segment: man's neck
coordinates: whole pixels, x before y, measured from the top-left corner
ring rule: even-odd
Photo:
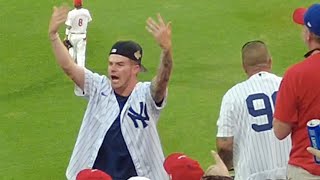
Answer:
[[[138,82],[139,81],[136,81],[132,83],[125,87],[114,89],[115,93],[119,94],[118,95],[126,97],[130,95]]]
[[[254,75],[258,73],[263,71],[266,72],[271,73],[271,69],[269,68],[256,68],[258,69],[253,69],[247,72],[247,74],[248,78],[249,78]]]
[[[310,51],[316,49],[320,49],[320,44],[314,41],[311,41],[308,45],[308,47]]]

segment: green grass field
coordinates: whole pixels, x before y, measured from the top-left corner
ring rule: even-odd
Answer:
[[[262,1],[250,0],[236,1],[200,0],[196,1],[186,0],[146,0],[130,1],[126,0],[108,1],[85,0],[85,5],[91,12],[93,19],[88,31],[87,58],[86,64],[89,69],[102,74],[106,72],[107,53],[114,42],[121,39],[132,39],[138,41],[144,48],[143,62],[150,71],[140,76],[140,80],[150,80],[156,72],[160,50],[151,36],[145,29],[145,21],[148,16],[156,17],[156,13],[160,12],[165,19],[173,21],[174,68],[169,90],[168,104],[161,116],[159,129],[165,154],[177,151],[185,153],[198,160],[204,169],[212,163],[209,151],[215,147],[216,121],[219,113],[221,98],[230,87],[247,78],[241,69],[240,48],[246,41],[260,39],[267,43],[273,56],[273,69],[276,74],[282,75],[288,66],[302,59],[306,49],[301,39],[300,28],[292,22],[291,15],[294,7],[310,5],[298,0],[285,1],[277,0]],[[0,180],[58,180],[65,179],[65,172],[77,135],[86,105],[86,101],[73,95],[73,84],[62,72],[55,62],[47,34],[48,23],[52,10],[52,6],[62,4],[64,0],[42,1],[37,0],[19,1],[0,1],[1,28],[0,33],[0,125]],[[72,1],[68,0],[67,4],[72,5]]]

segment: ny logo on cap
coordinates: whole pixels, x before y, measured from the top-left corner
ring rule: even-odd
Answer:
[[[145,128],[149,125],[145,122],[148,121],[149,121],[149,117],[147,112],[147,108],[146,104],[145,104],[142,102],[140,102],[140,111],[139,115],[138,113],[134,111],[132,107],[129,108],[129,112],[128,115],[132,120],[134,124],[135,128],[138,128],[139,126],[137,121],[140,120],[142,122],[143,128]],[[143,115],[144,113],[144,117]]]
[[[140,51],[138,51],[134,53],[134,55],[136,59],[140,59],[142,56]]]

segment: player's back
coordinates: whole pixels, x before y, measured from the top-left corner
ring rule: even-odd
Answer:
[[[235,173],[235,178],[240,180],[253,179],[259,180],[264,179],[269,179],[286,178],[286,168],[291,146],[290,138],[280,141],[276,138],[273,132],[272,125],[274,106],[276,96],[281,80],[281,78],[273,74],[265,72],[261,72],[252,76],[247,80],[236,85],[228,91],[226,95],[233,99],[235,116],[236,130],[234,134],[234,144],[233,153]]]
[[[84,8],[79,8],[81,9],[74,9],[69,12],[68,15],[67,19],[65,23],[66,25],[71,26],[70,32],[73,33],[86,33],[87,28],[88,24],[92,19],[90,14],[88,10]]]

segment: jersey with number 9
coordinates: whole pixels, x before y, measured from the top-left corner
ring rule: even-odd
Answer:
[[[233,163],[235,171],[235,179],[275,179],[283,177],[286,177],[286,168],[291,147],[291,141],[289,136],[284,141],[279,141],[275,136],[273,132],[272,125],[274,106],[278,89],[282,78],[267,72],[261,72],[252,76],[247,80],[236,85],[229,90],[223,97],[219,118],[217,122],[218,130],[217,137],[233,137]]]

